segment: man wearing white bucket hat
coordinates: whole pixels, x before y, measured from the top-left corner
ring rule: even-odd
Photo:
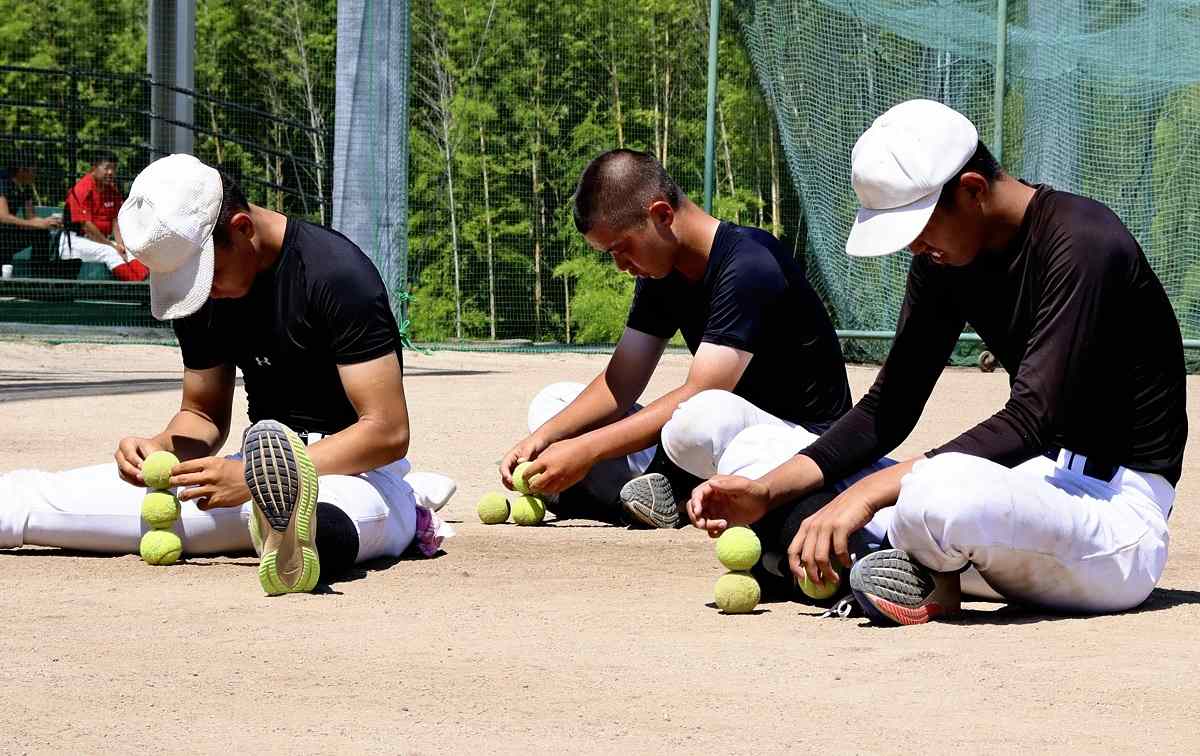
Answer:
[[[260,581],[267,594],[308,591],[353,564],[378,557],[399,556],[413,543],[430,554],[448,532],[431,512],[453,495],[454,483],[444,476],[412,472],[408,462],[409,428],[403,385],[400,336],[381,277],[364,253],[339,233],[250,204],[232,178],[188,155],[170,155],[149,165],[135,180],[118,217],[127,249],[150,270],[151,310],[156,318],[173,320],[184,363],[182,407],[158,436],[123,438],[115,454],[116,463],[56,473],[20,471],[0,476],[0,548],[29,544],[134,553],[146,526],[140,520],[142,464],[151,453],[166,449],[185,461],[172,468],[170,481],[183,505],[175,527],[186,555],[255,548],[261,556]],[[251,421],[240,456],[214,457],[229,433],[236,368],[242,371]]]
[[[788,553],[793,572],[819,580],[850,564],[847,539],[873,518],[890,511],[889,548],[858,557],[850,571],[850,589],[867,615],[878,623],[913,624],[959,609],[961,592],[1068,611],[1107,612],[1134,608],[1151,593],[1166,564],[1170,515],[1187,435],[1185,373],[1180,330],[1168,299],[1136,241],[1112,211],[1094,200],[1019,181],[1001,170],[966,117],[935,101],[915,100],[899,104],[878,118],[857,142],[852,155],[852,184],[862,205],[845,246],[853,256],[883,255],[909,247],[914,254],[893,348],[868,394],[816,442],[757,481],[720,477],[698,487],[688,505],[693,523],[715,534],[734,522],[753,521],[773,507],[862,468],[900,443],[913,428],[965,324],[971,324],[1010,374],[1011,397],[995,415],[922,456],[867,476],[804,521]]]

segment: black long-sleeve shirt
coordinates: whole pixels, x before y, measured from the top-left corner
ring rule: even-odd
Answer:
[[[1185,372],[1180,328],[1165,292],[1134,238],[1111,210],[1095,201],[1039,185],[1018,232],[1007,249],[982,254],[968,266],[957,268],[935,264],[928,256],[913,257],[893,348],[869,393],[804,453],[820,467],[827,481],[842,479],[895,448],[912,431],[965,323],[971,324],[1010,375],[1011,397],[1000,411],[927,455],[960,451],[1011,467],[1057,446],[1098,460],[1164,476],[1174,485],[1179,481],[1187,432]]]

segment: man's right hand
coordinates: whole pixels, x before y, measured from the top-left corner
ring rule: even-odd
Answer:
[[[502,482],[509,490],[513,490],[512,472],[520,462],[534,459],[542,451],[550,445],[550,443],[534,434],[527,437],[511,449],[502,460],[499,469]]]
[[[155,451],[165,450],[166,446],[152,438],[127,437],[121,440],[114,455],[121,479],[135,486],[145,486],[141,473],[141,468],[145,458]]]
[[[694,526],[707,531],[711,538],[719,537],[727,528],[737,525],[750,525],[765,516],[770,508],[770,495],[767,486],[761,482],[737,476],[718,475],[697,486],[687,504],[688,516]]]
[[[35,228],[45,230],[60,228],[62,225],[61,219],[53,217],[48,217],[42,218],[41,217],[30,220]]]

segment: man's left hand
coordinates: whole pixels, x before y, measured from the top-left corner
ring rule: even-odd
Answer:
[[[803,579],[806,573],[813,584],[836,584],[838,565],[849,567],[851,563],[848,542],[849,536],[862,528],[872,519],[876,510],[869,498],[851,487],[814,514],[805,519],[788,549],[789,566],[797,579]]]
[[[539,476],[533,488],[539,493],[558,494],[583,479],[597,461],[585,442],[576,437],[555,442],[540,452],[525,471],[525,478],[528,482],[535,475]]]
[[[173,487],[183,487],[178,494],[179,500],[195,500],[198,507],[203,510],[238,506],[250,500],[251,496],[245,482],[243,461],[221,457],[206,457],[183,462],[173,468],[169,485]]]
[[[806,573],[812,583],[823,584],[837,580],[837,565],[848,567],[852,564],[848,541],[850,536],[867,525],[878,511],[895,503],[900,492],[902,477],[912,469],[915,459],[882,469],[858,481],[814,514],[805,519],[788,549],[789,566],[797,579],[803,579]]]

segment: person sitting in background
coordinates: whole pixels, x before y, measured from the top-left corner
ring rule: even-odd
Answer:
[[[17,155],[10,160],[7,168],[0,171],[0,263],[9,264],[15,254],[26,247],[45,248],[49,246],[48,231],[62,226],[59,218],[39,218],[34,216],[35,191],[34,186],[35,171],[32,159],[24,155]]]
[[[115,219],[124,199],[116,182],[116,157],[107,151],[96,154],[90,171],[81,178],[68,193],[66,202],[69,218],[69,232],[62,235],[60,241],[60,256],[64,259],[77,259],[87,262],[96,262],[105,264],[115,278],[125,281],[144,281],[150,273],[142,263],[128,255]]]

